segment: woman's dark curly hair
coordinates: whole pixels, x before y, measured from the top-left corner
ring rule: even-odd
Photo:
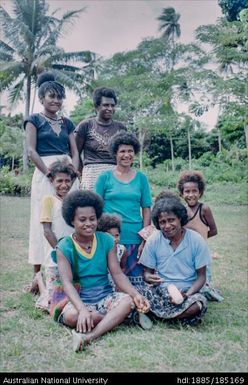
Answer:
[[[72,164],[68,162],[67,158],[53,162],[49,167],[49,172],[47,175],[48,178],[54,179],[54,178],[58,173],[62,173],[70,175],[71,179],[73,180],[75,179],[77,175]]]
[[[121,225],[122,221],[121,217],[116,214],[102,214],[102,215],[99,220],[97,230],[99,231],[106,232],[111,229],[116,228],[121,232]]]
[[[179,203],[180,202],[180,198],[178,194],[178,193],[173,192],[169,190],[164,190],[160,192],[155,198],[154,203],[157,203],[159,200],[167,198],[173,198],[178,199]]]
[[[72,222],[75,216],[75,212],[78,207],[94,207],[97,219],[101,218],[104,203],[102,198],[97,194],[91,191],[85,190],[83,191],[74,191],[70,193],[64,198],[62,206],[62,214],[65,221],[69,226],[73,226]]]
[[[183,172],[182,172],[179,177],[179,179],[177,183],[177,187],[181,195],[183,194],[184,184],[190,182],[196,183],[197,185],[201,196],[203,195],[205,188],[205,181],[203,176],[201,172],[200,171],[188,170]]]
[[[113,98],[116,105],[117,103],[117,98],[114,90],[110,88],[104,87],[98,87],[100,88],[96,88],[93,93],[93,101],[95,108],[100,106],[101,105],[102,97]]]
[[[157,229],[160,229],[159,224],[159,218],[162,213],[172,213],[177,216],[180,220],[182,226],[186,225],[188,221],[188,217],[186,208],[185,207],[180,201],[179,199],[172,197],[171,198],[167,197],[169,198],[164,198],[157,201],[154,206],[152,210],[152,219],[154,224]]]
[[[116,156],[118,150],[120,145],[130,145],[133,147],[135,155],[136,154],[138,154],[140,150],[140,144],[136,136],[133,134],[124,130],[117,132],[111,139],[109,144],[109,148],[110,152],[113,156]]]
[[[65,99],[65,90],[64,86],[57,82],[52,72],[44,72],[39,76],[37,81],[38,89],[38,98],[43,99],[48,92],[52,94],[54,94],[58,97],[62,99]]]

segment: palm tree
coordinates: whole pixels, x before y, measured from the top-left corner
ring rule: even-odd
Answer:
[[[171,41],[174,47],[175,39],[180,37],[181,33],[181,31],[180,24],[178,23],[180,16],[180,14],[176,13],[174,8],[170,7],[166,8],[163,8],[162,14],[156,19],[160,21],[159,31],[163,31],[162,36]]]
[[[48,6],[44,0],[13,0],[13,12],[15,16],[11,17],[1,5],[0,10],[0,14],[1,26],[3,38],[0,42],[0,77],[1,81],[0,92],[8,89],[10,105],[12,106],[21,99],[25,99],[25,117],[29,115],[30,109],[31,92],[32,86],[35,88],[37,77],[40,73],[47,69],[51,70],[55,75],[57,80],[61,82],[66,86],[80,95],[82,92],[84,81],[84,70],[83,65],[77,66],[70,64],[75,62],[88,63],[92,63],[92,55],[90,51],[70,52],[64,52],[64,50],[56,46],[57,41],[64,31],[66,27],[74,21],[84,9],[68,11],[60,18],[55,17],[56,11],[52,15],[48,15]],[[24,158],[24,171],[27,167],[27,162]]]
[[[233,82],[239,82],[241,86],[245,83],[247,76],[247,33],[246,29],[247,22],[243,23],[240,21],[228,22],[225,18],[221,18],[215,25],[208,25],[197,28],[196,33],[196,37],[200,42],[209,44],[213,47],[209,54],[212,60],[214,58],[218,65],[218,70],[215,74],[214,80],[210,85],[208,90],[213,96],[213,103],[218,106],[218,121],[231,98],[242,102],[240,104],[247,103],[242,100],[245,92],[241,93],[241,100],[228,86]],[[217,126],[219,150],[220,153],[222,149],[221,131],[219,126]],[[243,10],[243,15],[247,11]],[[248,141],[247,143],[247,150],[248,148]]]

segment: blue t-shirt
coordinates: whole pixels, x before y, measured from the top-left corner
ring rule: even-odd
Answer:
[[[31,123],[37,128],[37,140],[36,149],[37,153],[41,156],[61,155],[65,154],[70,156],[70,148],[69,135],[73,132],[75,128],[73,124],[68,118],[62,117],[61,131],[58,136],[54,131],[51,126],[45,118],[41,114],[37,113],[29,116],[24,122],[24,129],[29,121]]]
[[[123,182],[115,177],[112,170],[102,173],[98,178],[95,187],[95,192],[99,194],[104,200],[104,212],[109,213],[118,213],[122,218],[121,238],[120,241],[121,244],[141,244],[141,239],[138,233],[143,228],[143,221],[140,209],[150,207],[152,204],[150,189],[147,178],[142,172],[137,171],[135,177],[129,182]]]
[[[76,243],[73,241],[77,251],[78,265],[78,277],[75,276],[76,273],[75,268],[75,261],[74,250],[71,243],[72,239],[71,237],[65,237],[59,241],[56,247],[59,249],[70,263],[74,279],[79,279],[81,287],[80,297],[82,298],[84,302],[92,303],[96,303],[107,295],[112,292],[112,288],[109,282],[108,273],[108,254],[114,245],[114,239],[110,234],[101,232],[96,232],[94,238],[91,253],[88,253],[84,250]],[[52,258],[55,263],[57,263],[57,256],[55,252],[52,252]]]
[[[169,240],[164,237],[161,231],[155,231],[148,239],[141,255],[139,263],[149,268],[156,270],[159,276],[165,280],[165,283],[161,286],[166,286],[171,283],[176,285],[179,289],[188,290],[197,279],[197,274],[196,270],[202,267],[207,266],[210,262],[210,256],[208,247],[204,239],[196,232],[192,230],[186,229],[184,237],[181,242],[175,250],[171,247]]]

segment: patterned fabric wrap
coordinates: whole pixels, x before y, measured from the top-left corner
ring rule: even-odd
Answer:
[[[185,300],[182,304],[178,305],[171,304],[170,301],[168,292],[166,288],[161,286],[149,285],[144,282],[144,284],[136,285],[136,289],[144,296],[149,300],[150,304],[150,311],[158,317],[163,319],[168,320],[172,319],[180,315],[184,312],[194,303],[198,301],[201,302],[202,306],[201,312],[195,316],[191,318],[189,323],[193,324],[198,322],[201,320],[207,309],[207,300],[202,294],[198,293],[192,295]]]
[[[108,170],[113,170],[115,166],[116,165],[111,164],[95,163],[97,164],[93,164],[85,165],[83,168],[82,175],[82,179],[80,188],[83,190],[93,190],[97,179],[100,174]]]
[[[61,313],[66,305],[68,304],[69,300],[68,296],[65,294],[63,286],[61,282],[57,281],[54,285],[52,295],[50,300],[50,304],[49,308],[50,316],[55,320],[53,321],[57,321]],[[75,281],[74,286],[78,292],[79,294],[81,288],[80,283],[76,282]]]
[[[102,299],[102,300],[95,304],[90,304],[84,303],[85,307],[91,312],[95,312],[95,311],[101,314],[101,315],[105,315],[120,304],[121,300],[128,296],[128,294],[121,292],[114,292]],[[58,318],[58,322],[62,324],[66,325],[64,318],[65,313],[74,309],[74,305],[70,302],[68,302],[64,307],[59,317]],[[134,303],[131,308],[134,309]]]

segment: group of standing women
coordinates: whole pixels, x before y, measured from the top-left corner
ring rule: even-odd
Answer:
[[[66,157],[80,177],[82,170],[81,190],[94,190],[104,201],[103,212],[118,214],[122,219],[121,238],[120,243],[125,245],[128,256],[124,271],[130,282],[137,287],[138,291],[149,299],[152,312],[159,317],[167,319],[172,318],[193,318],[196,314],[200,319],[206,308],[206,300],[199,292],[204,283],[205,270],[209,257],[208,249],[202,242],[200,237],[192,235],[192,231],[184,229],[186,210],[177,198],[168,197],[155,204],[152,213],[154,223],[158,231],[146,242],[138,235],[139,231],[151,223],[152,198],[147,177],[141,172],[133,169],[134,158],[141,146],[135,135],[127,132],[125,126],[119,122],[112,120],[117,102],[116,95],[112,89],[102,87],[94,91],[93,100],[96,111],[96,116],[80,122],[76,129],[70,120],[60,115],[65,92],[64,87],[54,79],[53,74],[45,73],[38,78],[39,98],[44,110],[40,113],[32,114],[24,123],[27,136],[28,153],[35,166],[31,191],[31,212],[29,250],[29,262],[34,266],[34,278],[29,290],[37,291],[37,284],[35,274],[40,271],[44,256],[43,248],[44,240],[42,228],[39,220],[41,201],[44,195],[53,193],[53,187],[48,178],[50,164],[59,159]],[[166,286],[170,283],[178,284],[185,299],[183,304],[176,305],[167,293]],[[72,190],[79,190],[79,179],[73,183]],[[149,308],[146,301],[145,309]]]

